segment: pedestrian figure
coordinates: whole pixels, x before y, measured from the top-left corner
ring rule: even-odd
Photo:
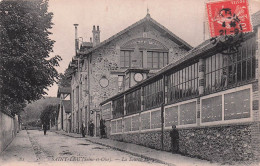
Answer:
[[[179,134],[178,129],[177,131],[175,124],[174,126],[173,124],[172,129],[170,133],[171,141],[171,147],[172,153],[178,153],[179,149]]]
[[[47,129],[47,125],[45,124],[43,124],[44,135],[46,135]]]
[[[105,120],[101,119],[100,122],[100,138],[106,138],[106,134],[105,129],[106,128],[105,124]]]
[[[85,126],[83,121],[81,128],[82,137],[85,137]]]
[[[91,120],[89,128],[90,130],[90,136],[94,137],[92,136],[94,136],[93,132],[94,128],[94,125],[92,121]]]

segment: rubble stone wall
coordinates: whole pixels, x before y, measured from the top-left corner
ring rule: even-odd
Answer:
[[[204,159],[215,162],[219,162],[223,163],[231,161],[244,161],[258,158],[260,145],[259,128],[260,124],[257,122],[251,122],[253,123],[238,124],[218,126],[212,126],[191,128],[179,129],[179,150],[182,155],[189,156]],[[161,150],[161,131],[155,131],[151,132],[137,133],[122,134],[118,134],[110,135],[110,138],[115,140],[127,142],[142,145],[151,148]],[[165,151],[171,151],[171,145],[170,130],[165,130],[163,138],[163,146]]]

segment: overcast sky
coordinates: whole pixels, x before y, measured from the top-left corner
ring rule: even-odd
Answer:
[[[54,45],[54,52],[50,55],[60,55],[63,59],[60,63],[60,67],[57,68],[58,72],[64,72],[75,53],[74,41],[75,33],[73,24],[79,24],[78,31],[78,36],[83,38],[84,41],[89,41],[89,38],[92,37],[92,29],[93,25],[99,25],[101,32],[101,42],[117,33],[143,18],[146,16],[148,6],[151,17],[188,43],[193,47],[199,44],[203,41],[203,23],[205,12],[205,4],[206,0],[49,0],[49,11],[54,13],[53,21],[54,25],[50,32],[54,33],[49,37],[56,41]],[[260,0],[249,0],[250,14],[254,13],[260,9]],[[48,92],[48,96],[56,96],[57,92],[57,85],[50,87]]]

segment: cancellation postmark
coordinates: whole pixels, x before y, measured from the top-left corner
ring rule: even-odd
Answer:
[[[215,37],[225,35],[235,35],[241,33],[252,32],[252,26],[250,18],[249,11],[248,1],[246,0],[228,0],[224,1],[220,1],[208,2],[206,5],[207,12],[208,16],[209,28],[211,37]]]

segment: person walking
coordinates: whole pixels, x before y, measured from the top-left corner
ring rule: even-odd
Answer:
[[[91,120],[89,128],[90,130],[90,136],[94,137],[92,136],[94,136],[93,132],[94,128],[94,124]]]
[[[81,126],[81,129],[82,137],[85,137],[85,128],[84,121]]]
[[[178,153],[179,151],[179,133],[175,125],[174,126],[173,124],[172,129],[170,133],[171,141],[171,147],[172,153]]]
[[[47,125],[44,123],[43,125],[44,135],[46,135],[47,129]]]
[[[105,138],[106,136],[105,130],[106,126],[105,125],[105,120],[101,119],[100,122],[100,138]]]

